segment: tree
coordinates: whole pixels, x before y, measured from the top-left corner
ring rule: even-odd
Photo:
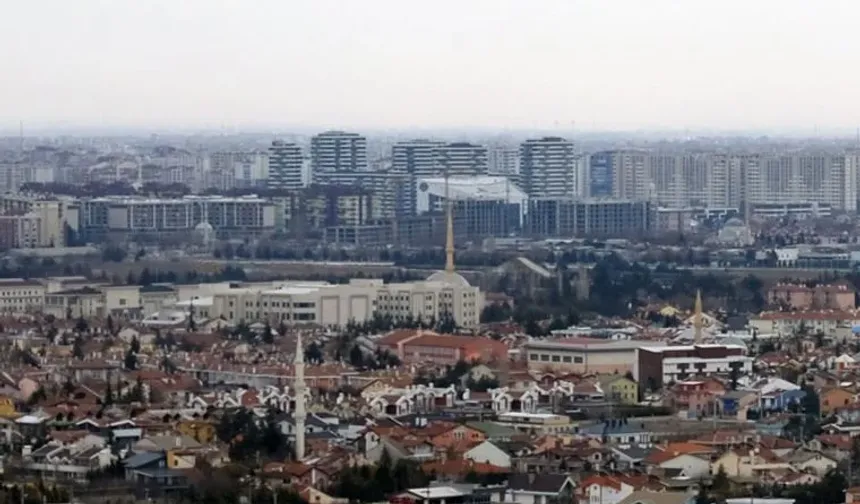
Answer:
[[[108,381],[106,386],[104,400],[103,404],[107,406],[114,404],[114,396],[112,388],[110,381]]]
[[[319,346],[316,342],[312,342],[305,350],[305,361],[313,363],[321,363],[324,361],[324,357],[322,351]]]
[[[39,402],[47,399],[47,394],[43,386],[41,386],[33,392],[28,399],[27,404],[31,406],[38,404]]]
[[[704,481],[700,481],[699,486],[699,490],[695,500],[695,504],[712,504],[712,500],[709,495]]]
[[[137,337],[133,335],[130,345],[130,350],[136,354],[141,352],[140,351],[141,347],[140,348],[140,343]]]
[[[130,350],[126,354],[124,360],[124,366],[126,370],[132,371],[137,369],[137,363],[138,363],[136,354]]]
[[[349,356],[349,361],[351,365],[357,368],[363,367],[364,363],[364,357],[363,353],[357,344],[351,348]]]
[[[820,418],[821,414],[820,409],[820,402],[818,394],[812,386],[805,385],[801,388],[805,393],[801,401],[801,409],[807,415],[816,418]]]
[[[189,304],[188,327],[189,332],[197,332],[197,327],[195,317],[195,311],[194,307],[193,302]]]
[[[128,402],[144,402],[145,398],[144,389],[141,377],[138,375],[134,386],[128,394],[124,399]]]
[[[263,329],[262,338],[262,343],[270,345],[274,343],[273,329],[267,320]]]
[[[732,362],[729,364],[730,370],[729,377],[731,390],[737,390],[738,382],[740,376],[742,363],[738,362]]]
[[[75,327],[75,329],[80,335],[88,330],[88,324],[87,322],[81,314],[77,320]],[[70,314],[70,310],[69,308],[69,312]]]
[[[712,483],[712,488],[714,492],[721,496],[725,496],[730,489],[731,484],[727,474],[724,466],[721,464],[718,469],[718,472],[714,476]]]
[[[84,360],[85,356],[82,346],[82,341],[80,335],[74,339],[73,348],[72,352],[74,357],[79,360]]]
[[[111,334],[115,333],[114,332],[114,322],[112,316],[109,314],[106,319],[106,325],[107,331]]]
[[[453,316],[454,315],[446,311],[441,313],[436,325],[436,332],[443,334],[451,334],[457,331],[457,325],[455,320]]]

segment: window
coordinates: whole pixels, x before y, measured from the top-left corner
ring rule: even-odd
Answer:
[[[573,358],[575,364],[576,363],[582,363],[584,362],[584,358],[580,356],[577,356]]]
[[[570,356],[564,356],[563,358],[563,362],[568,363],[572,362],[572,357]]]
[[[554,362],[560,362],[560,356],[556,355],[552,355],[551,359],[553,363]]]
[[[545,354],[541,354],[541,361],[542,361],[546,362],[549,361],[549,355]]]

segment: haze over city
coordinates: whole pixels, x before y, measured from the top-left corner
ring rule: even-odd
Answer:
[[[440,0],[431,4],[388,0],[354,2],[326,0],[269,1],[155,0],[146,2],[35,0],[5,3],[0,29],[2,79],[0,132],[17,133],[19,120],[33,132],[93,128],[272,130],[344,128],[363,129],[558,129],[582,131],[641,130],[748,131],[801,134],[853,134],[860,121],[859,69],[850,63],[860,49],[854,25],[860,14],[860,3],[849,1],[758,0],[754,1],[580,0]]]

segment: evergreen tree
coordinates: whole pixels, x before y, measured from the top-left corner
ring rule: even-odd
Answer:
[[[725,467],[721,464],[718,469],[718,471],[715,475],[712,481],[712,488],[714,492],[721,496],[725,496],[729,492],[731,483],[726,472]]]
[[[124,360],[124,366],[126,370],[132,371],[137,369],[137,358],[135,353],[130,350],[126,353]]]
[[[352,347],[350,351],[349,358],[350,364],[356,368],[363,367],[364,363],[364,358],[363,353],[357,344]]]
[[[305,361],[313,363],[322,363],[324,359],[322,351],[318,344],[314,340],[305,350]]]
[[[273,331],[271,326],[267,320],[263,329],[262,338],[262,342],[265,344],[273,344],[274,340]]]
[[[88,324],[87,322],[81,314],[77,320],[75,327],[75,329],[80,335],[88,330]],[[69,308],[69,314],[71,311],[70,310]]]
[[[193,303],[189,304],[188,326],[188,330],[193,333],[197,331],[197,326],[195,318],[195,309]]]
[[[106,385],[104,400],[104,405],[108,406],[114,404],[114,395],[110,381],[108,381]]]
[[[72,352],[74,357],[79,360],[84,360],[85,356],[83,351],[81,338],[79,336],[74,339],[73,348]]]

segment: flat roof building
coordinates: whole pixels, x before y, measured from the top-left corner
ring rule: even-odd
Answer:
[[[655,391],[670,383],[698,376],[709,376],[715,374],[730,374],[734,370],[740,377],[751,373],[753,359],[747,356],[747,346],[728,344],[696,344],[694,345],[651,347],[640,347],[636,349],[636,366],[633,373],[635,379],[648,390]]]
[[[665,343],[642,340],[612,340],[592,338],[560,338],[552,340],[531,340],[523,347],[529,369],[581,373],[615,373],[622,374],[635,369],[637,349],[641,347],[656,347],[665,346]]]

